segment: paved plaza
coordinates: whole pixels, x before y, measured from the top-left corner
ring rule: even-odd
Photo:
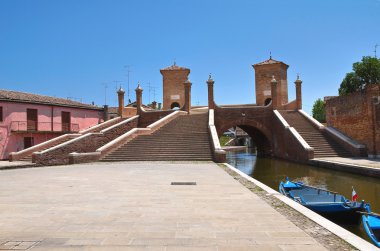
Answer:
[[[57,250],[247,250],[325,250],[323,246],[288,220],[235,180],[214,163],[172,163],[136,162],[134,163],[99,163],[84,165],[61,166],[4,170],[0,172],[0,249]],[[196,182],[196,185],[171,185],[171,182]]]

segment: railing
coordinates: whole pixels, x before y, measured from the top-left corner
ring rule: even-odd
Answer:
[[[209,109],[209,118],[208,127],[211,139],[213,152],[214,152],[214,161],[219,163],[223,163],[226,162],[226,153],[221,147],[219,139],[216,128],[214,124],[214,109]]]
[[[44,122],[22,121],[12,121],[10,127],[12,132],[79,132],[79,124],[59,123]]]

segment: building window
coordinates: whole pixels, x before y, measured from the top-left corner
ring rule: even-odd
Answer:
[[[3,107],[0,107],[0,122],[3,122]]]

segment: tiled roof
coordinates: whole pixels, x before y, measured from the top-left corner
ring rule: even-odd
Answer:
[[[174,64],[170,66],[162,69],[160,70],[189,70],[188,68],[184,67],[178,66],[175,64]]]
[[[86,104],[74,101],[68,99],[52,97],[48,96],[41,95],[22,92],[15,91],[3,90],[0,89],[0,101],[20,102],[25,103],[42,104],[49,105],[53,105],[69,107],[80,108],[99,110],[103,109],[102,107],[94,106],[95,105]]]
[[[269,59],[259,63],[255,64],[254,65],[254,66],[261,65],[276,64],[281,64],[288,65],[280,61],[275,60],[271,58],[269,58]]]
[[[108,109],[108,113],[111,114],[117,114],[118,112],[118,107],[109,107]]]
[[[117,114],[118,112],[118,107],[109,107],[108,109],[108,113],[111,114]],[[132,107],[136,108],[137,104],[136,106],[136,102],[137,101],[133,102],[125,106],[126,107]],[[152,110],[152,108],[143,104],[144,105],[142,105],[144,109],[148,110]]]

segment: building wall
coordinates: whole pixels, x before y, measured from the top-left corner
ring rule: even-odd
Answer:
[[[255,78],[256,104],[261,106],[265,104],[265,100],[271,97],[271,84],[272,76],[274,76],[277,82],[278,88],[277,90],[279,94],[280,98],[280,104],[288,104],[288,91],[287,74],[287,70],[288,66],[280,63],[275,64],[256,65],[254,66],[255,72]]]
[[[183,106],[185,102],[185,93],[184,84],[187,79],[190,72],[190,69],[179,69],[177,70],[161,70],[161,74],[163,75],[163,110],[171,109],[171,105],[175,102],[179,103],[179,107]]]
[[[376,85],[363,92],[358,92],[343,96],[335,97],[326,99],[326,119],[327,125],[336,128],[350,137],[361,143],[366,145],[368,149],[368,153],[371,155],[380,155],[380,105],[375,105],[373,102],[373,97],[379,97],[380,95],[379,89]]]
[[[23,103],[9,102],[0,102],[0,106],[3,107],[3,120],[0,124],[0,159],[7,159],[9,152],[15,152],[24,149],[24,137],[33,137],[35,145],[60,135],[59,131],[61,131],[61,111],[70,112],[71,118],[71,124],[78,124],[80,130],[86,129],[101,122],[103,117],[103,112],[95,110],[64,107]],[[20,128],[25,129],[25,123],[27,119],[26,109],[38,109],[38,130],[43,132],[35,133],[27,132],[23,133],[19,132],[18,133],[12,132],[12,128],[15,129]],[[51,131],[51,124],[53,121],[53,130],[58,132],[53,133],[47,131]],[[18,125],[15,121],[22,121]]]

